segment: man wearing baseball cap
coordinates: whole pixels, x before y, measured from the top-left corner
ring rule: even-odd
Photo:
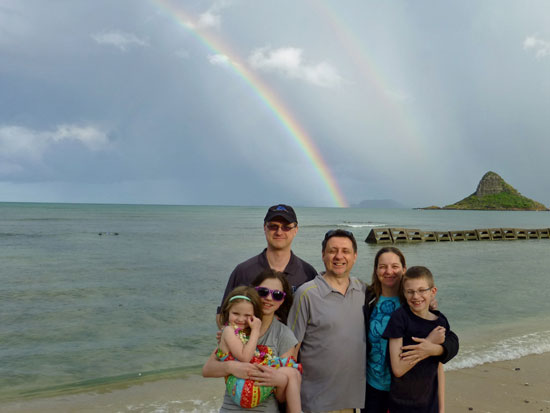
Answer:
[[[310,264],[296,256],[291,249],[292,242],[298,231],[298,221],[294,210],[290,205],[278,204],[269,208],[264,219],[264,229],[267,245],[263,252],[237,265],[230,276],[222,299],[222,303],[228,293],[238,286],[250,284],[258,274],[268,268],[284,273],[294,291],[304,283],[315,278],[317,272]]]

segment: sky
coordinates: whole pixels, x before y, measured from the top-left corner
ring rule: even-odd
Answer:
[[[473,193],[483,174],[493,170],[524,195],[550,206],[550,180],[547,173],[550,153],[550,2],[497,0],[451,2],[343,0],[117,0],[0,0],[0,202],[64,202],[216,205],[270,205],[281,202],[297,206],[343,207],[365,200],[391,199],[410,207],[451,204]]]

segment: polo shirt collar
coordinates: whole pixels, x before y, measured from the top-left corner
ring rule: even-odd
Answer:
[[[340,293],[333,289],[324,278],[324,272],[317,275],[315,279],[319,289],[319,294],[323,297],[327,297],[330,293],[335,292]],[[360,287],[353,277],[350,277],[350,283],[346,292],[346,296],[350,289],[354,290],[361,291]]]
[[[291,249],[291,254],[290,259],[288,263],[283,272],[286,274],[291,274],[293,275],[299,273],[299,264],[298,259]],[[267,258],[267,248],[264,248],[263,252],[259,255],[259,262],[261,266],[265,268],[269,268],[269,264]]]

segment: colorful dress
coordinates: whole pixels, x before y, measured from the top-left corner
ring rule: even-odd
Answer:
[[[225,378],[227,392],[231,397],[234,403],[244,408],[254,408],[271,396],[274,391],[274,387],[270,386],[258,386],[252,379],[244,379],[238,378],[232,375],[230,375]],[[264,345],[258,345],[254,355],[250,363],[270,366],[275,368],[284,367],[293,367],[298,369],[302,374],[302,366],[292,357],[281,358],[273,355],[272,349]],[[218,348],[215,356],[221,361],[237,360],[229,353],[224,353]],[[245,345],[248,341],[249,337],[245,335],[243,331],[238,328],[234,331]]]

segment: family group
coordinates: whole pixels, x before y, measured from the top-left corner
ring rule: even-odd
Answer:
[[[350,231],[339,229],[327,231],[321,243],[321,254],[325,269],[321,274],[291,251],[291,244],[298,232],[298,222],[294,209],[287,205],[279,204],[269,208],[264,220],[264,230],[267,246],[261,253],[238,265],[231,274],[216,318],[221,331],[218,335],[218,346],[202,368],[204,377],[225,377],[226,389],[220,412],[356,412],[396,413],[445,412],[445,382],[443,365],[458,353],[458,337],[452,332],[445,316],[437,310],[436,291],[433,275],[428,268],[421,266],[407,268],[404,254],[396,247],[383,247],[375,256],[371,283],[367,284],[350,274],[357,259],[357,241]]]

